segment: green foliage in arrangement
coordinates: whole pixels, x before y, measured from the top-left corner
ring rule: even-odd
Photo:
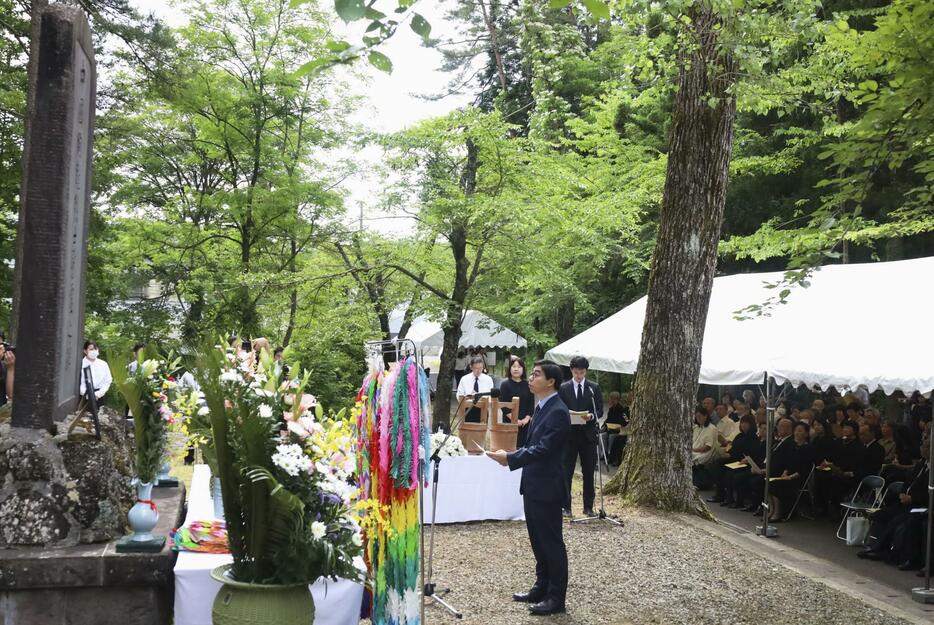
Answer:
[[[175,386],[173,375],[181,361],[177,359],[170,361],[157,356],[148,358],[141,353],[137,361],[126,366],[118,366],[113,369],[115,384],[133,416],[136,451],[136,477],[143,483],[152,483],[166,456],[166,428],[173,415],[170,405],[170,395]]]
[[[269,584],[310,583],[320,577],[355,579],[360,576],[352,560],[362,553],[362,539],[352,503],[357,495],[351,477],[355,469],[352,429],[344,411],[326,416],[315,398],[303,392],[310,376],[307,372],[291,383],[282,377],[282,369],[267,352],[239,360],[235,355],[210,347],[200,357],[201,384],[210,419],[233,564],[232,573],[236,581]]]

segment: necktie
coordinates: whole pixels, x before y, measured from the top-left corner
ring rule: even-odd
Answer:
[[[479,378],[475,377],[474,383],[474,387],[473,389],[475,393],[479,393]]]
[[[581,400],[583,396],[582,386],[583,385],[579,383],[577,386],[577,400]]]

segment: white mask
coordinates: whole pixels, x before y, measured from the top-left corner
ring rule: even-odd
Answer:
[[[92,349],[87,352],[87,358],[92,361],[97,359],[99,354],[99,350]]]

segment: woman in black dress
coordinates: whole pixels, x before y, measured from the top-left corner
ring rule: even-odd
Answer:
[[[523,447],[526,440],[530,422],[534,409],[534,398],[529,388],[526,378],[526,367],[524,361],[517,356],[511,356],[509,371],[509,378],[502,381],[500,388],[500,400],[506,402],[519,397],[519,414],[517,422],[519,426],[517,438],[517,448]],[[503,422],[513,422],[510,408],[502,408]]]

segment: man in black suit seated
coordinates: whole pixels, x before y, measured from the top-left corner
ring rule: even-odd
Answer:
[[[570,432],[570,419],[567,407],[557,393],[562,377],[561,367],[551,361],[537,361],[529,380],[529,386],[537,401],[525,446],[512,452],[500,450],[486,454],[511,470],[523,469],[520,485],[530,542],[536,562],[536,581],[528,592],[520,592],[513,595],[515,601],[529,603],[529,612],[534,615],[545,615],[564,612],[568,578],[568,560],[562,532],[562,506],[566,497],[563,458]]]
[[[927,491],[929,466],[927,461],[920,459],[914,468],[910,470],[900,492],[894,500],[885,502],[881,509],[870,514],[871,524],[866,548],[857,554],[860,558],[876,560],[886,560],[896,565],[904,571],[922,567],[923,537],[922,529],[926,518],[924,514],[911,514],[911,508],[926,508],[928,504],[928,495]],[[929,445],[928,434],[923,434],[921,449],[924,459],[929,457]]]
[[[881,470],[885,457],[885,450],[878,441],[880,435],[878,426],[874,426],[867,424],[859,426],[858,436],[863,446],[863,456],[857,469],[856,476],[859,480],[869,475],[880,475]]]
[[[571,484],[578,457],[580,457],[583,481],[583,507],[585,516],[594,516],[593,508],[595,497],[594,475],[597,463],[597,419],[603,415],[603,401],[600,386],[586,379],[589,363],[586,357],[576,356],[570,362],[572,379],[561,385],[559,394],[563,402],[573,411],[587,412],[585,425],[571,425],[571,435],[565,456],[566,485],[568,494],[564,507],[564,514],[571,516]]]

